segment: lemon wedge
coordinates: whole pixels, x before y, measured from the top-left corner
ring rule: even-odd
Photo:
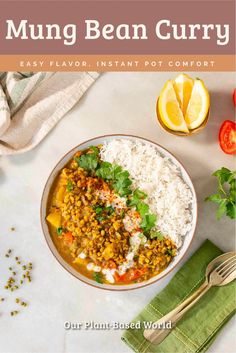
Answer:
[[[184,118],[189,129],[192,130],[198,127],[203,123],[207,116],[209,110],[210,104],[210,99],[209,94],[202,80],[198,79],[194,79],[194,84],[192,90],[191,97],[190,97]]]
[[[190,97],[191,97],[192,89],[194,84],[194,80],[186,74],[181,74],[177,76],[173,82],[173,85],[182,111],[184,116],[186,112]]]
[[[185,122],[183,113],[181,109],[180,104],[177,98],[173,83],[171,80],[168,80],[163,88],[159,97],[158,104],[158,111],[160,115],[160,117],[163,123],[170,129],[174,131],[189,132],[186,122]]]

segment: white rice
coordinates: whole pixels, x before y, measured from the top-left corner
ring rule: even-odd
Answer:
[[[133,182],[132,189],[139,188],[148,195],[145,201],[149,206],[151,212],[157,215],[156,229],[161,231],[164,235],[169,237],[176,243],[177,247],[181,246],[184,238],[191,228],[192,224],[191,206],[193,198],[192,192],[189,187],[183,179],[180,171],[168,158],[161,156],[156,147],[147,142],[136,141],[127,139],[115,139],[108,142],[104,143],[100,155],[102,160],[119,165],[129,172]]]

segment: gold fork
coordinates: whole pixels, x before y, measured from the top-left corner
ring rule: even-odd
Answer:
[[[144,330],[143,334],[146,339],[151,342],[157,344],[161,343],[168,335],[174,327],[173,327],[194,304],[213,286],[219,286],[227,284],[236,278],[236,253],[229,253],[229,254],[224,254],[218,257],[211,262],[208,266],[206,272],[206,279],[203,285],[191,296],[185,301],[178,306],[153,324],[157,327],[164,327],[161,329],[148,329]],[[222,260],[218,266],[209,273],[209,265],[212,265],[212,263],[217,263],[217,259],[225,259],[226,256],[227,260]],[[164,329],[167,322],[171,322],[172,328],[168,329]],[[228,259],[227,255],[229,255]]]

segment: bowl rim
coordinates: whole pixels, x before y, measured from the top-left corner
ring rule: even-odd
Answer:
[[[171,271],[173,271],[185,256],[191,245],[195,234],[198,220],[198,202],[195,188],[189,173],[183,165],[175,155],[165,148],[159,144],[149,139],[136,135],[120,133],[113,134],[108,134],[96,136],[80,143],[72,148],[66,153],[61,157],[52,170],[49,175],[44,186],[41,198],[40,205],[40,222],[42,231],[48,247],[56,260],[68,273],[77,279],[86,284],[96,288],[108,291],[124,291],[137,290],[146,287],[155,283],[167,276]],[[42,224],[45,223],[45,219],[43,217],[43,202],[45,197],[46,189],[51,178],[60,163],[74,150],[80,148],[80,146],[88,143],[93,140],[105,138],[109,138],[109,137],[113,138],[126,137],[136,138],[150,143],[162,149],[172,156],[181,166],[187,175],[191,182],[191,190],[193,194],[196,201],[195,220],[193,225],[194,227],[192,230],[192,237],[188,245],[174,266],[169,268],[163,275],[162,272],[157,275],[158,277],[152,282],[147,283],[142,281],[138,287],[122,288],[122,284],[118,286],[110,285],[115,288],[108,288],[91,283],[83,279],[78,277],[70,270],[71,266],[64,260],[67,265],[66,267],[61,260],[62,258],[52,240],[53,247],[49,242],[48,236],[50,236],[49,231],[47,235]],[[52,184],[55,179],[54,177]]]

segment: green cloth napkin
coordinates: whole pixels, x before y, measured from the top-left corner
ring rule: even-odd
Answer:
[[[144,309],[132,322],[141,322],[141,329],[129,329],[125,331],[122,340],[136,352],[141,353],[150,353],[154,352],[167,353],[180,353],[205,352],[212,343],[220,330],[233,315],[236,309],[236,282],[234,281],[225,286],[211,288],[199,301],[184,317],[177,326],[161,344],[155,345],[147,341],[143,336],[143,321],[149,322],[153,322],[157,320],[174,308],[191,294],[204,282],[206,265],[213,259],[223,252],[207,239],[196,252],[175,275],[170,282]]]

